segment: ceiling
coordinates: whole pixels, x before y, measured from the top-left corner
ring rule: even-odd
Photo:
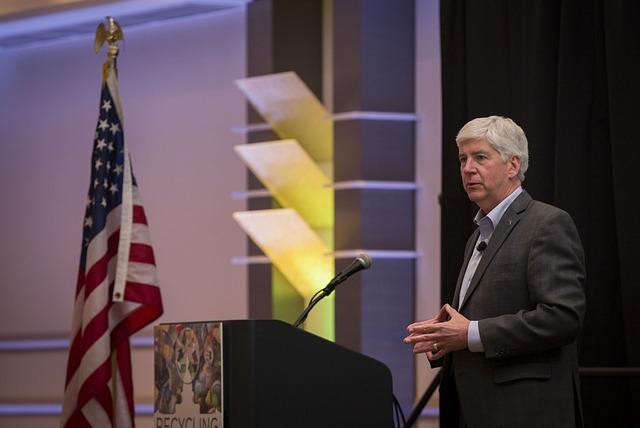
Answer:
[[[96,26],[107,16],[112,16],[125,28],[163,21],[217,12],[244,5],[252,0],[2,0],[0,4],[0,50],[20,48],[57,40],[95,33]]]

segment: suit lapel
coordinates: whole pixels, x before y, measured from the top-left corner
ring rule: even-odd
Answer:
[[[458,307],[462,281],[467,268],[468,264],[473,253],[474,246],[480,232],[477,228],[472,234],[470,238],[467,243],[465,251],[463,264],[458,277],[455,290],[454,295],[452,302],[452,306],[457,309]]]
[[[460,306],[460,311],[468,301],[477,287],[484,273],[494,257],[512,231],[516,226],[520,220],[521,214],[527,207],[532,199],[526,191],[523,191],[513,202],[505,212],[499,223],[495,229],[478,265],[465,296],[464,300]],[[459,283],[456,292],[456,296],[459,297]]]

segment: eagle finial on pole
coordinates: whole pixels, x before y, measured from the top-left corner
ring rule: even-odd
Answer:
[[[108,44],[107,55],[108,59],[105,63],[104,71],[105,75],[108,71],[108,67],[113,66],[115,70],[116,61],[119,51],[118,41],[124,40],[124,36],[122,28],[119,23],[109,16],[106,19],[106,26],[104,22],[102,22],[96,27],[95,42],[95,50],[97,54],[100,50],[106,41]]]

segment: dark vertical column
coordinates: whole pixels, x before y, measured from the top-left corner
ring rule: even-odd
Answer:
[[[322,0],[257,0],[248,4],[247,15],[247,77],[290,71],[295,71],[310,89],[320,98],[322,94]],[[289,319],[292,313],[302,309],[303,303],[301,296],[297,300],[298,308],[289,311],[284,308],[273,308],[274,293],[284,297],[287,302],[295,302],[297,293],[291,285],[280,282],[279,288],[275,291],[272,286],[272,265],[251,265],[248,270],[248,280],[249,318],[263,318],[286,315]],[[250,210],[274,208],[274,202],[270,197],[250,198],[247,205]],[[279,139],[270,131],[249,131],[247,138],[248,143]],[[263,189],[262,183],[248,170],[248,190]],[[252,107],[248,106],[248,124],[262,123],[262,119]],[[262,255],[261,250],[249,240],[248,255]]]
[[[364,185],[335,191],[335,251],[360,249],[386,250],[390,255],[374,258],[373,267],[336,290],[336,342],[381,360],[390,367],[394,380],[394,392],[405,409],[410,409],[414,391],[414,360],[410,349],[402,345],[401,340],[405,335],[405,327],[414,319],[414,259],[391,258],[393,251],[415,251],[414,191],[403,189],[382,189]],[[333,3],[333,57],[334,113],[342,113],[352,111],[410,113],[415,112],[414,91],[414,0],[387,1],[383,0],[340,0]],[[415,178],[414,168],[415,130],[414,122],[364,119],[336,121],[334,128],[334,181],[370,181],[413,182]],[[349,260],[338,260],[335,269],[343,267]]]

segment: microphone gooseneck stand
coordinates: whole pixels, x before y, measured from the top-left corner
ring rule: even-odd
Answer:
[[[312,309],[318,302],[332,293],[338,285],[346,280],[352,275],[362,270],[367,269],[371,266],[372,262],[371,258],[366,254],[359,254],[352,262],[349,266],[339,273],[322,289],[317,292],[310,300],[310,302],[295,322],[293,327],[299,327],[305,320]]]
[[[294,327],[299,327],[306,319],[309,313],[318,302],[330,294],[325,291],[326,287],[317,292],[310,300],[309,304],[307,306],[294,323]]]

